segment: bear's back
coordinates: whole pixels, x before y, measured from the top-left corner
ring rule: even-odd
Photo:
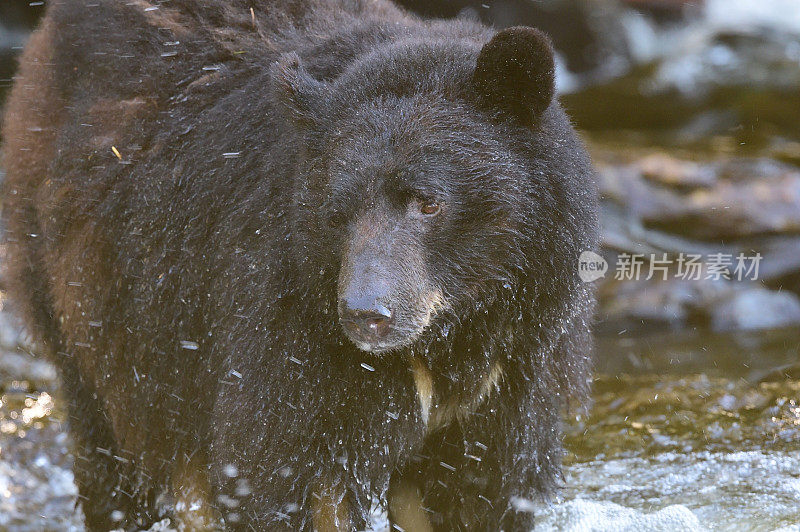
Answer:
[[[247,124],[260,130],[262,144],[279,140],[268,93],[269,65],[286,50],[323,51],[319,71],[335,76],[345,59],[386,36],[383,29],[404,17],[391,3],[353,0],[303,1],[177,0],[164,5],[138,0],[130,2],[70,0],[51,4],[38,30],[34,33],[22,57],[16,82],[7,102],[3,123],[4,215],[9,243],[18,248],[9,259],[9,284],[30,324],[47,304],[31,296],[48,292],[42,280],[54,273],[36,265],[51,254],[54,259],[64,254],[62,239],[91,230],[84,218],[111,213],[118,218],[130,217],[134,203],[142,209],[171,209],[182,193],[188,205],[193,196],[182,189],[192,174],[198,191],[224,185],[202,159],[229,159],[240,155],[233,139],[246,133],[231,111],[247,107],[264,119]],[[115,220],[104,218],[106,239],[121,238],[130,227],[114,227]],[[331,36],[354,23],[362,28],[360,36],[338,39]],[[208,134],[219,134],[218,154],[196,152],[209,149]],[[225,163],[253,167],[245,153],[240,160]],[[189,204],[184,215],[196,219]],[[264,173],[275,175],[276,168],[265,168]]]

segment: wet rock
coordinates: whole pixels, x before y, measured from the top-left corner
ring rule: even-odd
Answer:
[[[2,104],[6,94],[12,84],[12,79],[16,66],[17,57],[19,53],[25,34],[10,30],[4,27],[0,23],[0,109],[2,109]]]
[[[35,358],[26,353],[18,352],[10,352],[0,350],[0,377],[8,381],[31,381],[38,384],[54,386],[57,379],[57,374],[55,369],[50,363],[43,359],[39,358]]]
[[[794,15],[797,9],[795,0],[773,0],[762,2],[743,0],[708,0],[687,10],[680,9],[682,16],[688,13],[688,22],[660,26],[655,18],[620,11],[619,17],[624,20],[625,38],[633,62],[619,75],[608,78],[564,96],[563,101],[581,127],[593,130],[609,130],[632,129],[654,131],[671,131],[673,140],[680,143],[702,140],[715,135],[732,136],[745,143],[764,143],[777,134],[791,138],[800,133],[800,67],[800,23]],[[662,2],[673,7],[682,2]],[[641,4],[659,3],[649,0]]]
[[[624,213],[640,222],[643,227],[653,229],[676,236],[708,242],[717,242],[748,237],[800,233],[800,168],[772,161],[735,159],[725,162],[699,163],[675,158],[662,153],[655,153],[626,165],[617,166],[600,163],[601,191],[606,202],[612,202]]]
[[[602,255],[609,265],[608,272],[598,283],[599,308],[596,331],[601,334],[618,334],[623,331],[632,334],[698,327],[719,330],[749,330],[782,327],[800,322],[797,317],[800,299],[787,288],[800,288],[797,284],[789,285],[793,275],[800,274],[799,256],[790,252],[800,245],[794,238],[786,237],[773,241],[771,247],[759,248],[761,257],[758,268],[752,266],[756,252],[745,243],[716,246],[697,243],[650,230],[622,229],[624,224],[619,222],[615,231],[613,224],[604,223],[603,244],[605,248]],[[634,279],[622,274],[624,262],[635,253],[641,265]],[[691,255],[699,256],[698,268],[694,272],[680,264]],[[714,262],[714,254],[721,254],[729,260],[722,268]],[[743,266],[738,266],[738,255],[743,254]],[[666,267],[658,263],[666,259]]]
[[[769,329],[792,326],[800,326],[800,299],[792,293],[772,291],[761,288],[751,288],[731,293],[711,307],[710,321],[713,329],[721,331]]]
[[[673,211],[650,214],[644,217],[644,223],[649,226],[664,229],[687,236],[706,240],[736,238],[758,235],[800,232],[800,172],[793,172],[777,180],[767,180],[754,176],[749,183],[737,183],[722,181],[712,188],[696,190],[682,196],[681,206]]]
[[[788,176],[796,174],[798,170],[797,165],[786,164],[776,160],[764,157],[747,158],[743,157],[730,157],[723,161],[715,164],[719,179],[736,184],[745,184],[757,180],[768,182],[778,181]]]
[[[702,4],[702,0],[624,0],[624,4],[634,8],[640,11],[647,12],[661,20],[666,20],[673,21],[683,17],[687,8],[696,8],[697,4]]]
[[[644,179],[641,169],[634,165],[614,166],[610,167],[600,163],[598,168],[600,179],[600,189],[604,202],[611,202],[621,207],[624,213],[639,220],[656,219],[665,215],[682,211],[684,207],[680,197],[671,190],[656,187]]]
[[[760,249],[763,258],[760,271],[760,278],[769,288],[789,290],[800,295],[800,236],[779,236],[770,238],[762,238],[757,242],[751,243],[751,247]]]
[[[691,161],[681,160],[662,153],[654,153],[643,158],[638,164],[644,178],[660,185],[692,189],[711,187],[717,183],[717,175],[713,168]]]
[[[687,326],[690,314],[689,303],[698,301],[697,287],[689,283],[676,283],[644,280],[623,282],[609,279],[602,287],[600,293],[601,304],[596,329],[600,334],[619,334],[623,332],[634,333],[638,331],[652,332],[679,329]]]
[[[581,0],[549,0],[533,2],[526,0],[496,0],[491,2],[483,0],[396,0],[398,4],[426,17],[443,17],[468,16],[479,19],[485,23],[500,28],[518,25],[528,25],[538,27],[550,35],[568,71],[572,74],[585,74],[600,70],[607,70],[612,58],[621,58],[626,64],[628,54],[624,42],[620,37],[624,32],[618,16],[619,8],[616,0],[595,0],[588,2]]]
[[[738,248],[727,245],[720,245],[688,239],[681,236],[648,228],[643,225],[640,219],[630,212],[625,212],[627,208],[604,202],[601,214],[601,241],[603,248],[609,251],[645,254],[647,255],[664,252],[676,255],[683,253],[692,253],[704,255],[722,251],[734,253]],[[615,254],[611,261],[617,260]]]
[[[34,28],[40,18],[43,14],[46,7],[45,2],[37,2],[29,0],[4,0],[0,5],[0,19],[6,27],[23,29],[28,31]]]
[[[595,153],[602,192],[601,217],[603,255],[610,265],[606,278],[600,281],[600,332],[671,330],[692,326],[751,329],[791,323],[793,319],[774,316],[775,312],[791,311],[793,294],[800,295],[800,168],[766,158],[741,158],[706,161],[680,158],[658,151],[631,154],[633,159],[625,160],[618,151],[611,153],[596,148]],[[643,256],[642,271],[638,280],[614,280],[620,254]],[[701,255],[704,269],[699,278],[687,280],[676,278],[677,260],[685,255]],[[671,264],[667,278],[647,280],[650,257],[661,258],[666,253]],[[720,254],[734,265],[723,278],[709,279],[707,268],[711,257]],[[734,272],[739,255],[760,258],[757,268],[741,278]],[[745,304],[757,295],[764,302],[785,302],[777,307]],[[745,296],[751,289],[743,280],[763,282],[756,295]],[[721,313],[734,310],[739,318],[726,320]],[[768,290],[788,292],[773,297]]]
[[[12,350],[24,344],[26,340],[26,336],[16,319],[12,317],[10,313],[6,312],[0,312],[0,348],[8,350]],[[2,176],[2,172],[0,172],[0,179]]]
[[[599,334],[650,333],[667,330],[677,330],[692,327],[710,328],[717,331],[750,330],[762,330],[794,326],[800,326],[800,298],[791,292],[770,290],[755,283],[742,283],[731,280],[711,280],[707,279],[689,280],[671,278],[665,281],[660,279],[629,281],[608,280],[601,287],[599,293],[601,302],[596,329]]]

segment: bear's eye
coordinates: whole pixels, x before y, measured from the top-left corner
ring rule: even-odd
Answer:
[[[438,215],[441,210],[441,206],[438,202],[425,200],[420,202],[420,211],[423,215],[432,217]]]

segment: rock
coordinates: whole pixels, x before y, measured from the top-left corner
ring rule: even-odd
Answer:
[[[779,327],[794,323],[795,296],[790,292],[800,292],[800,168],[766,159],[738,159],[722,162],[701,162],[684,160],[659,152],[635,156],[633,161],[620,160],[618,155],[605,156],[598,151],[598,164],[602,195],[601,221],[603,254],[610,266],[605,279],[599,281],[600,306],[597,332],[616,335],[621,331],[646,333],[697,326],[725,330]],[[708,279],[707,263],[712,255],[722,254],[730,258],[732,271],[740,253],[748,257],[761,256],[757,273],[753,271],[745,280],[765,282],[763,287],[730,279]],[[642,255],[645,259],[640,280],[614,280],[618,256],[622,253]],[[676,279],[676,261],[682,255],[701,255],[704,266],[699,279]],[[661,257],[665,252],[673,263],[667,279],[647,278],[649,256]]]
[[[0,19],[6,27],[19,28],[29,30],[33,29],[46,8],[46,2],[34,2],[30,0],[4,0],[0,5]]]
[[[671,190],[656,187],[644,180],[641,169],[634,165],[616,166],[610,167],[598,162],[598,171],[600,179],[600,189],[603,201],[619,205],[626,214],[640,220],[660,217],[667,213],[677,213],[683,209],[682,199]]]
[[[609,209],[605,209],[603,220],[603,258],[610,265],[605,277],[597,281],[600,304],[596,329],[601,334],[617,335],[622,331],[630,333],[648,333],[696,327],[720,330],[758,330],[782,327],[798,322],[799,298],[788,289],[800,291],[800,283],[789,284],[800,275],[800,249],[800,237],[778,237],[768,240],[734,242],[724,246],[697,243],[639,227],[634,222],[626,230],[623,218],[608,217]],[[632,278],[619,275],[624,266],[624,255],[638,255],[639,273]],[[695,271],[680,267],[681,260],[687,261],[691,255],[698,255],[699,269]],[[663,261],[666,253],[667,271],[662,273],[659,263],[650,264],[651,259]],[[714,264],[725,271],[716,274]],[[756,248],[762,256],[756,259]],[[763,248],[754,246],[766,242]]]
[[[672,270],[666,280],[658,276],[647,280],[648,266],[642,267],[642,277],[637,280],[626,280],[608,279],[600,285],[598,294],[600,301],[596,331],[601,334],[616,335],[623,331],[633,334],[685,329],[691,327],[706,327],[711,321],[710,317],[721,300],[740,289],[739,283],[726,280],[707,279],[705,269],[699,279],[686,279],[676,278]],[[612,266],[611,276],[615,275]]]
[[[679,283],[641,280],[637,281],[624,281],[610,280],[603,284],[599,294],[601,303],[596,329],[601,334],[618,334],[623,331],[632,333],[641,332],[652,332],[681,329],[687,326],[689,315],[687,302],[696,299],[693,287],[687,283]]]
[[[0,314],[0,348],[7,350],[13,350],[25,344],[26,340],[26,336],[17,320],[7,312],[3,311]]]
[[[778,289],[785,288],[800,294],[800,283],[792,280],[800,273],[800,236],[778,236],[769,238],[761,238],[749,245],[753,249],[758,249],[763,258],[760,265],[759,278],[766,283],[769,287]]]
[[[624,0],[624,3],[638,9],[648,11],[659,13],[663,12],[670,13],[680,12],[687,7],[702,4],[702,0]]]
[[[55,386],[57,381],[57,376],[56,369],[48,361],[41,358],[34,358],[27,354],[0,350],[0,378],[10,381],[30,381],[36,383],[41,386],[51,388]]]
[[[520,25],[528,25],[538,27],[550,35],[569,73],[585,75],[600,70],[607,70],[612,57],[619,58],[627,64],[627,48],[620,37],[625,32],[619,17],[619,9],[616,0],[595,0],[588,2],[581,0],[548,0],[532,2],[528,0],[495,0],[491,2],[484,0],[396,0],[398,4],[418,14],[428,17],[451,17],[468,15],[498,28]]]
[[[655,230],[677,237],[702,241],[706,244],[728,242],[733,239],[800,233],[800,169],[787,164],[759,159],[736,159],[726,162],[700,163],[678,159],[662,153],[653,153],[631,163],[611,165],[598,160],[601,191],[604,203],[612,203],[614,207],[606,206],[606,210],[615,209],[623,216],[631,219],[645,230]]]
[[[710,317],[712,328],[718,331],[741,330],[752,330],[769,329],[800,325],[800,300],[796,295],[786,292],[778,292],[755,287],[735,292],[724,298],[711,308]]]
[[[671,132],[670,139],[680,145],[693,142],[705,142],[712,136],[733,136],[738,142],[767,144],[776,134],[795,139],[800,133],[800,29],[795,0],[773,0],[758,2],[747,0],[706,0],[703,4],[681,12],[695,14],[679,25],[659,25],[654,18],[621,10],[617,16],[623,20],[624,36],[632,63],[616,76],[611,76],[566,95],[562,99],[580,127],[596,131],[645,130],[652,132]],[[628,4],[664,4],[673,9],[684,1],[628,0]],[[617,56],[611,55],[608,61],[617,61]]]
[[[29,33],[35,26],[45,9],[44,2],[31,2],[27,0],[3,0],[0,4],[0,110],[2,106],[6,91],[11,87],[11,79],[16,68],[17,57]]]
[[[722,181],[712,188],[694,190],[682,196],[681,206],[671,211],[651,212],[642,218],[646,226],[667,230],[687,237],[709,240],[737,238],[757,235],[791,233],[800,232],[800,171],[775,180],[764,180],[756,176],[748,183],[737,183]]]
[[[643,158],[638,164],[644,178],[661,185],[691,189],[698,188],[705,188],[713,186],[717,181],[716,171],[708,165],[703,165],[690,161],[681,160],[662,153],[654,153]]]
[[[752,158],[742,157],[731,157],[719,163],[715,164],[719,179],[738,184],[745,184],[751,182],[755,179],[767,182],[779,180],[787,176],[795,174],[799,171],[796,165],[788,164],[772,159],[764,157],[756,157]]]

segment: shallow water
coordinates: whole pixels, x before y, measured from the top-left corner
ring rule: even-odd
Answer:
[[[57,381],[54,369],[48,363],[21,351],[11,352],[6,350],[9,345],[0,350],[0,530],[20,532],[63,531],[83,531],[82,518],[75,510],[77,494],[71,470],[70,440],[65,430],[65,415],[57,398]],[[6,321],[0,316],[0,328],[8,330]]]
[[[600,339],[598,351],[598,373],[594,387],[594,405],[589,415],[572,416],[565,428],[565,488],[553,506],[519,501],[537,514],[537,530],[777,530],[800,530],[800,385],[799,332],[786,331],[752,336],[666,335],[661,337]],[[65,433],[54,373],[48,363],[7,347],[0,356],[0,525],[1,531],[82,530],[81,516],[74,509],[77,496],[70,470],[69,439]]]
[[[557,505],[541,510],[541,529],[604,530],[774,530],[794,525],[791,530],[800,530],[800,361],[800,332],[776,331],[754,335],[725,335],[689,334],[601,340],[598,351],[598,374],[594,386],[594,405],[589,415],[574,417],[566,428],[565,488]]]
[[[568,502],[548,511],[549,523],[563,525],[565,519],[581,529],[594,519],[599,530],[619,529],[620,522],[632,527],[646,524],[648,529],[669,530],[677,523],[688,529],[741,530],[769,530],[800,523],[800,433],[799,380],[753,383],[743,380],[715,378],[701,374],[682,377],[648,375],[600,378],[596,384],[596,405],[589,417],[576,421],[568,427],[566,440],[569,451],[563,499]],[[585,501],[610,503],[637,511],[632,514],[619,507],[593,506]],[[597,520],[595,514],[602,511],[607,519],[618,519],[617,525]],[[669,508],[667,514],[642,516]]]

